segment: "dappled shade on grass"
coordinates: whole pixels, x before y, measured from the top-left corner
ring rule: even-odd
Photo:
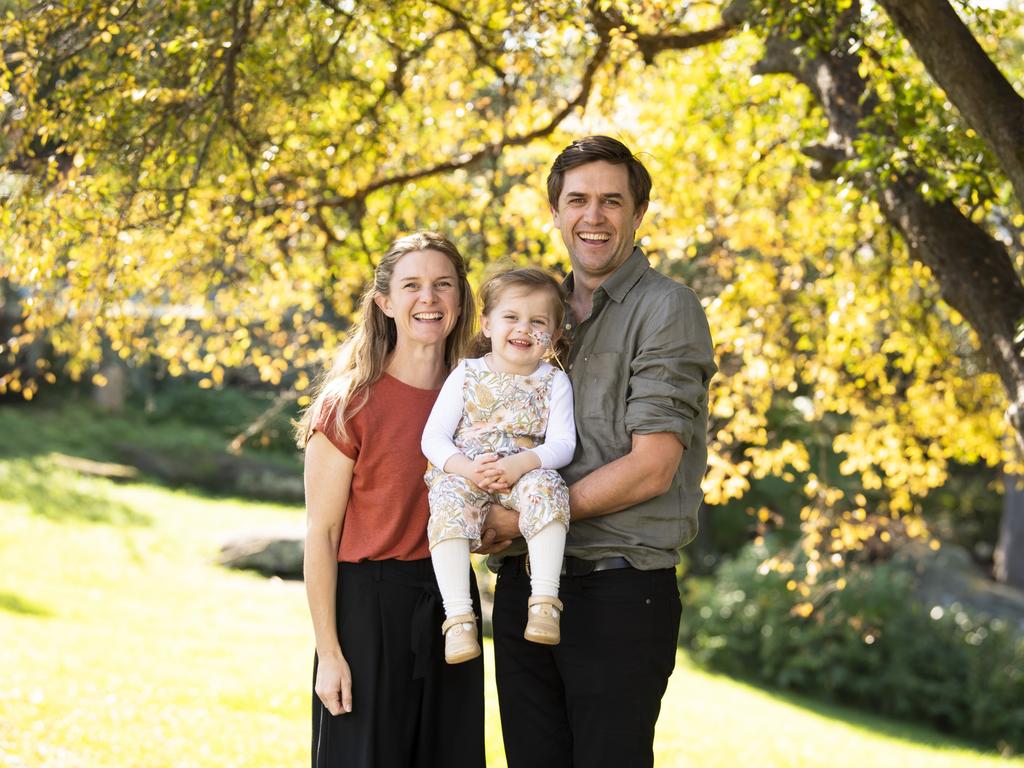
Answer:
[[[0,496],[10,502],[23,503],[35,514],[58,521],[66,520],[129,525],[147,525],[150,521],[149,515],[108,494],[109,482],[83,476],[72,470],[60,466],[50,458],[35,457],[31,459],[19,459],[0,463]]]
[[[0,591],[0,611],[6,611],[12,613],[42,617],[47,617],[52,614],[47,608],[41,605],[12,592]]]
[[[47,463],[46,454],[67,448],[57,430],[40,429],[32,450],[36,457],[0,458],[0,705],[0,764],[53,768],[143,765],[149,768],[235,766],[275,768],[308,764],[310,687],[313,640],[302,584],[231,571],[215,564],[221,542],[240,532],[301,524],[302,508],[204,496],[142,482],[116,483],[100,478],[86,478]],[[829,767],[972,768],[1024,765],[1021,760],[1007,762],[924,728],[759,689],[699,670],[682,654],[663,703],[655,745],[656,765],[710,768],[819,766],[827,756]],[[491,660],[488,656],[487,720],[488,766],[504,766]],[[85,514],[59,514],[53,509],[63,503],[78,503]],[[0,433],[9,425],[9,411],[0,411]],[[147,438],[172,442],[173,432]],[[97,428],[83,421],[81,435]]]
[[[0,611],[0,664],[6,677],[0,691],[0,746],[13,761],[42,768],[84,768],[100,765],[279,767],[308,762],[310,675],[313,642],[301,584],[234,572],[214,564],[218,544],[237,530],[300,522],[301,509],[197,496],[148,485],[107,483],[106,494],[135,509],[154,510],[151,526],[97,525],[79,520],[57,520],[30,513],[24,505],[0,500],[0,594],[18,595],[16,605],[47,606],[52,615]],[[701,671],[682,656],[665,698],[655,746],[658,767],[699,766],[707,768],[818,766],[823,755],[830,755],[829,768],[898,765],[902,768],[974,768],[1008,763],[922,728],[793,697],[783,697]],[[490,768],[504,765],[493,680],[493,664],[489,664],[487,723]]]

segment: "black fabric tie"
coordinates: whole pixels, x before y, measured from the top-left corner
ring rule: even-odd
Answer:
[[[437,646],[440,635],[441,621],[439,607],[439,592],[433,584],[422,583],[420,595],[414,607],[411,624],[411,650],[414,656],[413,680],[427,678],[435,652],[439,652]]]

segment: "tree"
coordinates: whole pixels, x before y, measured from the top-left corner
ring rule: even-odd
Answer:
[[[942,0],[880,3],[892,21],[911,44],[930,75],[959,110],[968,137],[980,136],[985,144],[977,149],[993,157],[1017,196],[1004,192],[1001,202],[993,193],[991,208],[1015,211],[1017,264],[1008,246],[984,226],[983,217],[967,209],[951,183],[940,193],[942,181],[913,151],[899,157],[899,145],[908,143],[907,125],[928,134],[926,121],[905,118],[939,92],[906,94],[914,82],[901,72],[859,52],[872,46],[871,21],[857,2],[842,0],[822,5],[764,4],[752,7],[737,2],[726,11],[726,18],[766,18],[770,23],[764,55],[757,67],[760,72],[790,74],[810,89],[823,108],[830,130],[828,138],[808,151],[816,159],[819,178],[848,173],[853,183],[872,196],[892,228],[901,234],[913,258],[927,267],[938,281],[943,299],[963,316],[976,333],[983,354],[1000,377],[1009,400],[1006,415],[1020,448],[1024,447],[1024,284],[1021,280],[1019,250],[1020,205],[1024,198],[1024,100],[1012,87],[950,5]],[[1008,539],[1017,526],[1005,524],[1000,549],[1003,558],[1024,559],[1024,538]],[[993,182],[983,178],[968,187],[972,199]],[[956,159],[958,147],[948,145],[948,156]],[[896,39],[890,32],[880,37],[881,44]],[[989,217],[989,226],[1000,224],[998,215]],[[887,100],[880,91],[888,84],[891,90]]]
[[[109,5],[5,3],[9,21],[0,31],[5,138],[0,153],[10,189],[0,213],[5,258],[0,273],[21,294],[24,318],[4,346],[11,355],[44,337],[73,376],[93,374],[106,350],[130,360],[161,355],[174,373],[192,370],[214,387],[231,366],[254,365],[266,380],[303,390],[339,334],[375,255],[395,233],[421,226],[444,228],[470,253],[475,269],[510,255],[562,267],[542,194],[543,170],[555,151],[580,132],[610,131],[645,149],[657,183],[643,243],[654,260],[705,295],[724,371],[715,388],[709,500],[742,497],[751,478],[772,473],[802,481],[809,499],[804,512],[828,563],[836,540],[853,556],[895,524],[912,531],[920,497],[943,482],[948,461],[999,463],[1010,458],[1008,436],[1024,434],[1022,235],[1019,180],[1020,97],[1004,76],[1020,78],[1021,12],[979,10],[922,0],[863,8],[850,0],[673,4],[661,0],[550,2],[278,2],[191,0],[170,6],[137,0]],[[810,422],[833,419],[844,473],[857,479],[856,493],[812,470],[807,445],[769,428],[772,408]],[[41,372],[10,366],[0,388],[34,393]]]

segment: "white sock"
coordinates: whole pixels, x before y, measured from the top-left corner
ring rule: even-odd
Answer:
[[[560,576],[567,530],[560,522],[553,521],[545,526],[530,539],[527,544],[529,555],[532,595],[536,596],[540,595],[558,597]]]
[[[442,597],[446,618],[473,613],[469,582],[470,574],[469,566],[470,562],[469,543],[467,539],[445,539],[431,549],[431,557],[437,581]]]

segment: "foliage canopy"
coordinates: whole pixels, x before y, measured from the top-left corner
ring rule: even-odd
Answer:
[[[1011,430],[1002,414],[1016,399],[1005,361],[994,359],[989,330],[946,301],[951,280],[920,258],[910,229],[901,229],[885,196],[905,183],[922,206],[944,205],[1002,249],[1013,277],[1007,290],[1021,292],[1023,215],[1011,181],[991,149],[931,78],[881,4],[829,3],[500,0],[371,2],[258,0],[88,3],[1,2],[0,136],[0,287],[20,308],[6,341],[0,391],[32,395],[63,366],[73,377],[95,376],[104,358],[163,359],[171,374],[199,373],[204,386],[218,386],[231,368],[253,365],[265,381],[301,394],[336,343],[376,256],[396,233],[427,226],[449,232],[479,271],[498,259],[530,260],[556,270],[567,266],[543,196],[543,175],[552,156],[575,135],[610,132],[641,153],[655,180],[654,201],[640,235],[654,264],[691,284],[705,301],[723,371],[714,386],[708,502],[742,497],[752,479],[774,473],[802,483],[809,499],[804,514],[822,556],[857,551],[880,531],[864,519],[914,513],[920,497],[943,482],[949,461],[997,463],[1009,458]],[[777,75],[780,40],[791,60],[853,62],[865,110],[840,158],[834,144],[843,127],[826,93]],[[957,9],[990,58],[1021,91],[1022,13],[1018,5],[993,11],[958,2]],[[827,437],[824,448],[844,455],[841,472],[857,478],[855,494],[813,468],[812,443],[769,426],[771,409]]]

